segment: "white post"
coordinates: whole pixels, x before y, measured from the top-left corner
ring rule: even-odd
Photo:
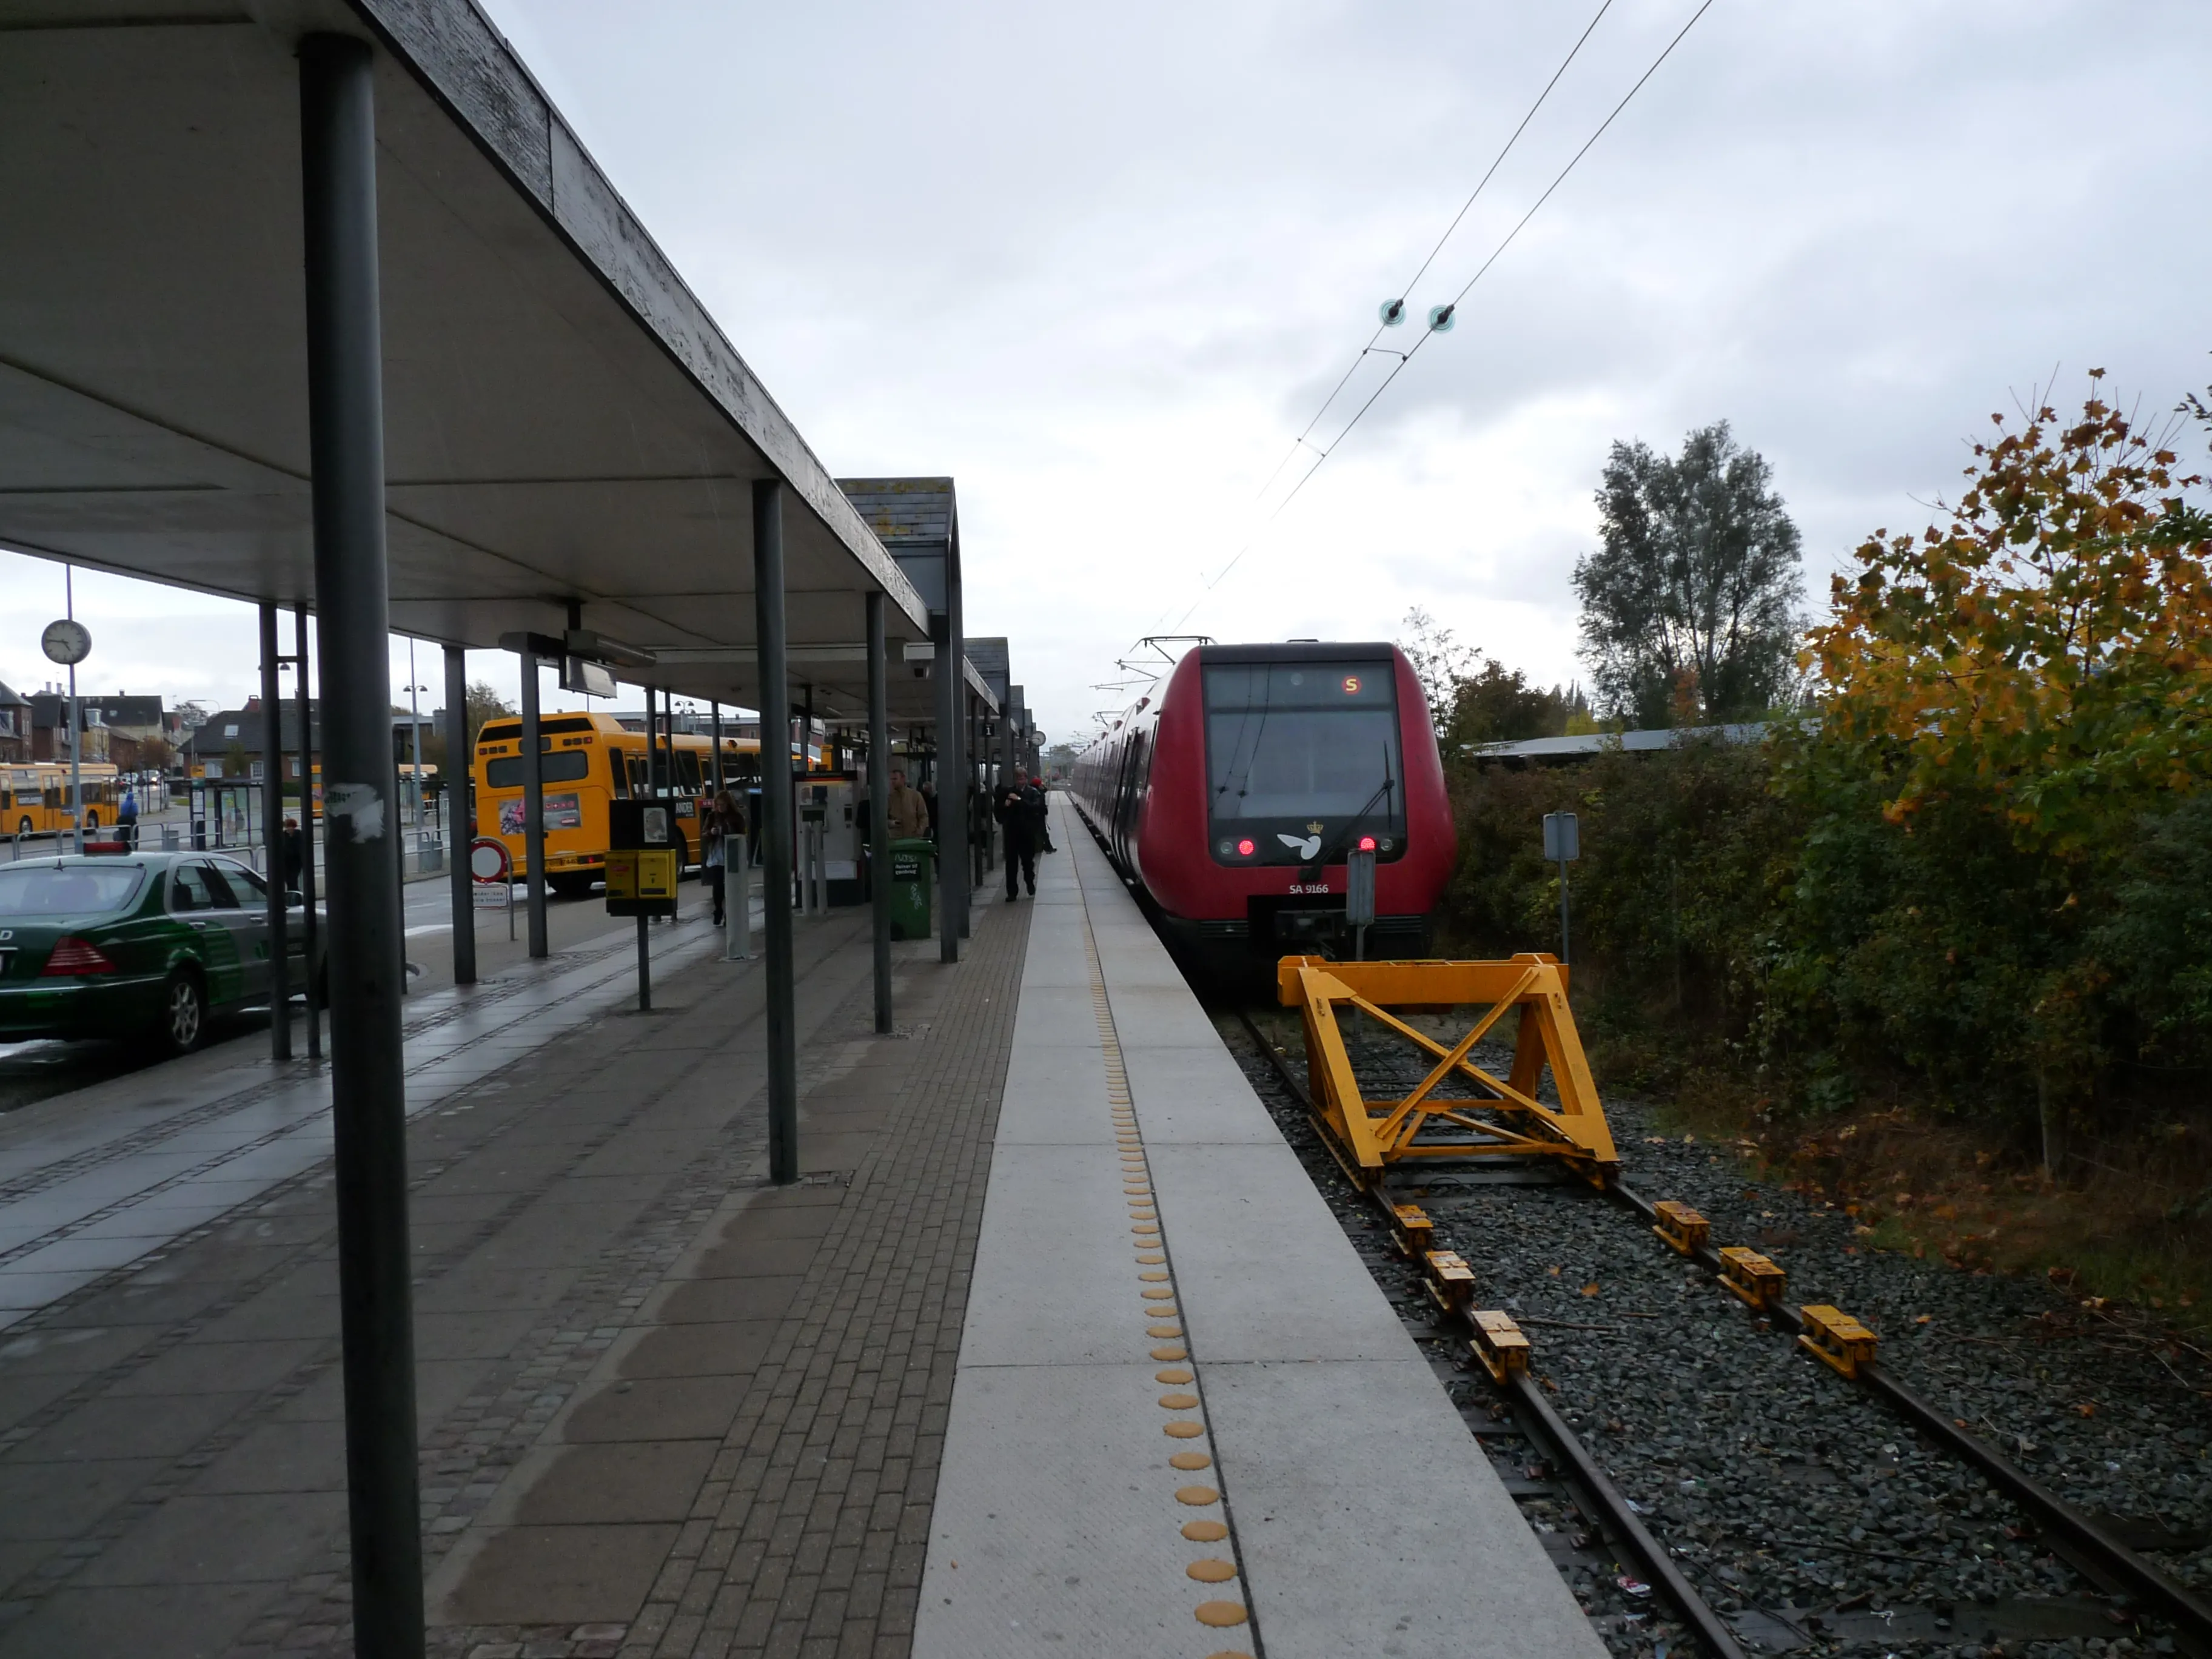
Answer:
[[[74,843],[73,851],[82,854],[82,810],[80,756],[82,742],[81,717],[77,696],[76,665],[72,661],[69,667],[69,708],[68,713],[70,769],[69,821]],[[65,565],[65,614],[73,621],[73,566]]]

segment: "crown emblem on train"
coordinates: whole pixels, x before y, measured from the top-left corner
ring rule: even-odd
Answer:
[[[1310,822],[1305,826],[1310,835],[1318,836],[1323,832],[1324,826],[1322,823],[1319,821]]]

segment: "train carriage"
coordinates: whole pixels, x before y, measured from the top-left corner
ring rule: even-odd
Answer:
[[[1365,936],[1369,956],[1419,956],[1427,951],[1429,920],[1455,863],[1457,848],[1433,728],[1418,679],[1403,653],[1389,643],[1305,642],[1197,647],[1077,759],[1071,793],[1122,875],[1143,890],[1171,943],[1204,973],[1237,977],[1289,951],[1351,952],[1345,921],[1347,854],[1370,841],[1376,857],[1376,920]]]

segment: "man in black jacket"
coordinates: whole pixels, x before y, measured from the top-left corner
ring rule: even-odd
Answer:
[[[1040,818],[1026,799],[1030,792],[1017,784],[1010,784],[1000,789],[993,807],[994,817],[1005,831],[1006,896],[1011,902],[1019,896],[1017,885],[1018,877],[1025,877],[1029,896],[1036,896],[1036,861],[1039,843]]]

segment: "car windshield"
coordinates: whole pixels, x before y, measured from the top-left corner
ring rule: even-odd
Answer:
[[[115,912],[127,908],[138,893],[145,878],[143,868],[130,865],[71,863],[58,865],[0,866],[0,916],[13,917],[73,915]]]

